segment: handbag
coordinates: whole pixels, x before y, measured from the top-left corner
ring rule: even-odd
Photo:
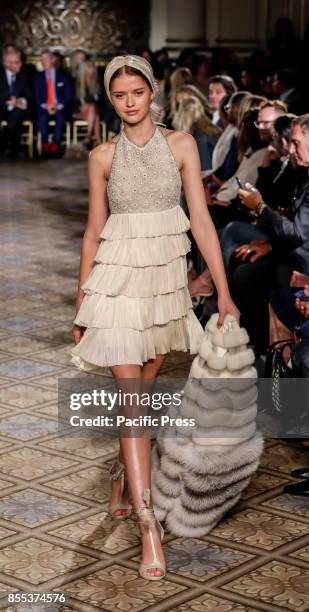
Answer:
[[[296,340],[290,339],[284,339],[272,343],[268,348],[266,356],[264,375],[264,379],[271,379],[271,382],[265,381],[267,411],[271,416],[275,417],[280,433],[293,437],[297,437],[297,431],[303,421],[304,415],[304,405],[302,399],[302,393],[305,389],[299,376],[299,370],[295,368],[292,359],[287,363],[283,356],[284,351],[287,346],[292,350]]]

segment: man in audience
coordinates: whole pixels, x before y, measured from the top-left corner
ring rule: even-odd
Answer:
[[[19,147],[22,122],[28,117],[30,110],[32,95],[28,76],[23,66],[22,61],[21,52],[13,47],[10,47],[4,50],[3,64],[0,68],[0,120],[7,122],[7,126],[1,130],[0,153],[3,155],[6,151],[8,145],[10,145],[10,155],[17,158],[19,154]]]
[[[59,154],[61,141],[65,125],[66,116],[71,108],[72,98],[72,86],[70,78],[63,70],[55,68],[54,56],[49,50],[45,50],[41,55],[41,62],[43,67],[43,71],[37,74],[35,81],[35,94],[38,111],[38,118],[39,128],[42,138],[42,149],[44,155],[53,154]],[[48,124],[51,120],[55,121],[52,143],[49,143],[48,134]]]
[[[226,75],[217,75],[210,78],[208,82],[207,92],[211,110],[213,114],[212,119],[214,124],[218,125],[222,130],[223,126],[220,120],[219,113],[219,109],[220,101],[227,95],[231,96],[232,94],[236,92],[236,86],[234,80],[230,77]]]

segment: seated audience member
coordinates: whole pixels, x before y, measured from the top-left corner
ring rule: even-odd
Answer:
[[[56,51],[53,51],[54,68],[57,70],[61,70],[62,71],[67,72],[67,69],[65,63],[65,59],[62,54]]]
[[[195,54],[192,61],[191,70],[193,78],[193,82],[196,87],[207,97],[208,86],[209,72],[209,68],[210,68],[208,59],[203,55],[199,54]]]
[[[277,71],[273,77],[272,86],[274,95],[286,104],[290,113],[294,113],[296,115],[300,115],[304,113],[308,110],[308,101],[297,91],[296,84],[296,74],[293,70],[286,68]]]
[[[247,328],[251,341],[254,345],[258,355],[266,353],[269,341],[269,314],[268,307],[270,291],[283,287],[289,287],[291,273],[296,270],[309,275],[309,182],[307,173],[306,181],[301,180],[297,188],[297,193],[292,203],[289,218],[281,215],[263,202],[261,195],[257,190],[247,185],[250,190],[240,190],[239,195],[242,202],[249,210],[254,210],[257,216],[257,225],[269,235],[268,242],[264,242],[263,254],[260,253],[258,259],[242,262],[237,266],[233,273],[230,284],[230,289],[234,300],[241,312],[241,322]],[[309,168],[309,114],[296,118],[293,123],[289,147],[289,154],[294,157],[298,167]]]
[[[297,117],[292,114],[287,114],[281,116],[276,119],[271,130],[272,137],[272,141],[269,145],[262,164],[258,169],[258,178],[256,183],[256,187],[261,193],[264,200],[271,208],[275,209],[279,208],[281,214],[288,214],[288,210],[295,192],[296,184],[299,179],[297,178],[296,165],[294,159],[289,156],[289,142],[293,121]]]
[[[186,84],[177,88],[174,93],[174,100],[173,104],[176,111],[180,102],[185,98],[194,96],[199,99],[203,106],[206,113],[210,116],[211,112],[207,98],[195,85],[191,84]]]
[[[74,51],[70,57],[70,73],[73,79],[76,79],[77,77],[80,65],[85,62],[89,59],[85,51],[81,49],[78,49]]]
[[[101,142],[101,132],[100,117],[98,108],[101,102],[102,94],[99,82],[97,70],[95,64],[89,60],[79,64],[75,81],[75,86],[74,117],[80,119],[87,121],[87,134],[83,142],[84,146],[89,149],[93,146],[95,146]]]
[[[214,197],[217,205],[227,206],[237,197],[238,189],[238,184],[234,177],[238,176],[243,183],[249,182],[255,186],[258,176],[258,169],[263,163],[264,158],[267,153],[267,147],[271,140],[272,136],[271,131],[274,121],[280,116],[286,113],[286,106],[280,101],[275,100],[262,103],[257,113],[257,117],[253,121],[256,111],[247,112],[242,121],[242,125],[239,137],[239,149],[245,149],[242,159],[234,175],[227,180],[220,188]],[[246,142],[242,148],[242,138]]]
[[[267,149],[266,145],[271,139],[272,135],[271,131],[272,125],[276,118],[284,113],[287,108],[281,103],[276,101],[268,102],[262,98],[253,96],[251,102],[252,108],[247,100],[243,100],[243,107],[251,110],[245,110],[245,114],[242,118],[241,131],[238,143],[239,148],[246,151],[235,174],[227,181],[222,186],[212,198],[208,200],[211,215],[221,239],[227,225],[232,222],[243,222],[249,240],[257,239],[256,230],[250,224],[251,218],[249,212],[243,207],[239,206],[238,195],[238,184],[236,180],[237,175],[243,183],[250,182],[255,183],[258,176],[258,168],[263,162]],[[191,297],[201,295],[208,296],[213,283],[208,269],[203,269],[202,273],[188,285]],[[235,241],[240,239],[235,229],[230,237],[225,235],[223,256],[227,267],[234,250]],[[240,228],[243,234],[243,226],[235,226]],[[205,264],[198,269],[199,273]],[[256,99],[258,104],[256,109]]]
[[[221,132],[219,128],[213,124],[208,116],[205,112],[203,105],[198,98],[193,96],[182,99],[175,113],[173,120],[173,125],[174,129],[190,133],[193,135],[197,143],[200,157],[202,171],[210,168],[211,164],[214,147],[219,137]]]
[[[21,52],[15,48],[5,51],[3,59],[3,66],[0,66],[0,120],[7,122],[7,127],[2,129],[1,133],[0,154],[5,154],[7,147],[10,146],[10,155],[13,157],[18,157],[19,151],[20,135],[22,122],[29,117],[31,110],[32,97],[31,86],[27,72],[23,66]]]
[[[237,158],[238,154],[237,146],[238,128],[238,118],[240,105],[246,96],[250,95],[246,92],[235,92],[229,99],[228,103],[226,104],[227,118],[227,124],[218,141],[213,151],[212,164],[212,168],[207,172],[202,175],[205,178],[212,175],[212,179],[215,183],[218,186],[228,179],[234,174],[238,166]]]
[[[300,180],[300,171],[297,172],[295,161],[290,159],[288,152],[290,134],[294,115],[283,115],[275,120],[272,131],[273,142],[270,146],[269,155],[265,155],[263,165],[258,170],[259,175],[256,186],[265,202],[272,208],[287,216],[298,184]],[[244,259],[254,261],[259,248],[262,248],[260,242],[268,239],[268,234],[254,224],[241,221],[231,221],[224,229],[221,238],[221,246],[227,275],[229,279],[231,261],[233,256],[243,261]]]
[[[191,72],[191,70],[192,62],[196,52],[193,48],[187,47],[183,49],[182,49],[179,55],[177,62],[178,67],[186,67],[190,69]]]
[[[219,112],[219,105],[221,100],[227,95],[231,95],[236,92],[236,86],[234,80],[230,77],[226,75],[218,75],[211,77],[208,81],[207,93],[212,114],[213,123],[217,125],[222,129],[224,127],[220,121]]]
[[[41,54],[41,62],[43,67],[43,71],[37,74],[35,81],[35,95],[38,112],[38,124],[42,139],[42,149],[44,154],[49,153],[56,154],[60,152],[60,146],[65,124],[66,117],[68,112],[71,108],[72,98],[72,88],[71,81],[66,73],[60,70],[55,69],[53,54],[47,50]],[[48,135],[48,122],[54,119],[55,125],[53,135],[53,142],[49,144]]]
[[[189,68],[183,67],[179,67],[174,70],[170,76],[169,81],[169,90],[167,104],[162,117],[161,121],[165,124],[167,128],[172,128],[172,123],[173,117],[177,107],[176,96],[176,91],[184,85],[193,84],[193,77]],[[203,95],[202,93],[199,95]]]
[[[245,67],[241,72],[240,82],[243,89],[251,93],[252,94],[257,94],[259,91],[259,85],[256,79],[253,71],[249,67]]]

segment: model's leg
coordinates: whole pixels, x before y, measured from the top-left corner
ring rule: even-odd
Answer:
[[[142,496],[144,490],[151,488],[150,478],[151,472],[150,462],[151,460],[151,444],[150,439],[146,434],[146,437],[132,437],[127,438],[120,436],[120,456],[122,461],[126,467],[126,472],[131,493],[135,509],[145,506],[145,501]],[[137,365],[124,365],[122,366],[114,366],[110,368],[114,377],[120,381],[121,388],[131,393],[139,392],[144,388],[142,368]],[[150,537],[147,537],[147,531],[143,529],[143,544],[142,557],[143,563],[150,563],[153,559],[153,554]],[[164,557],[158,529],[152,529],[152,534],[156,551],[160,562],[164,564]],[[147,370],[149,377],[154,377],[154,373],[159,371],[162,362],[165,357],[160,355],[157,359],[152,361],[152,368]],[[149,576],[158,576],[162,575],[162,570],[153,568],[147,571]],[[141,414],[140,408],[135,409],[130,407],[130,413]],[[129,379],[127,386],[125,379]]]

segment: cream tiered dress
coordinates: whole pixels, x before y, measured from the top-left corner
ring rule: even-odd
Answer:
[[[107,189],[110,214],[100,235],[102,239],[94,259],[95,264],[82,287],[85,295],[73,323],[87,328],[79,343],[72,350],[72,361],[79,369],[97,372],[103,367],[122,364],[142,364],[160,354],[165,354],[173,350],[197,353],[204,331],[193,310],[192,302],[187,285],[187,267],[186,254],[190,251],[191,244],[186,232],[190,227],[190,223],[180,204],[182,180],[179,170],[166,138],[157,124],[153,135],[144,146],[139,146],[129,140],[123,128],[116,144]]]

